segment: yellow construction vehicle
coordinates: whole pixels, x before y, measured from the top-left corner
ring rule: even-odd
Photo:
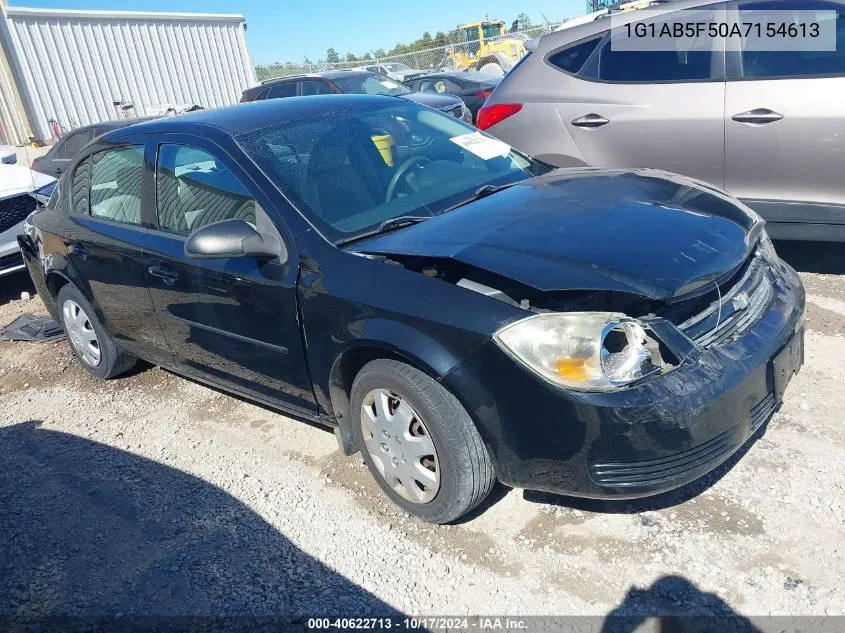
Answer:
[[[510,70],[526,53],[525,42],[527,38],[515,32],[506,37],[504,21],[481,21],[466,24],[459,27],[462,41],[448,48],[446,53],[449,66],[456,70],[474,70],[487,73],[503,74]]]

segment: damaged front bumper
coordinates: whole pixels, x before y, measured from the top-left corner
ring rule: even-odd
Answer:
[[[717,341],[705,346],[692,343],[696,352],[686,357],[674,371],[614,393],[578,393],[554,387],[517,364],[492,341],[486,344],[442,378],[442,383],[458,397],[473,417],[494,458],[498,477],[506,485],[584,497],[603,498],[633,498],[661,493],[694,480],[715,468],[749,440],[778,407],[787,383],[803,362],[804,290],[795,272],[783,262],[769,263],[773,294],[766,310],[738,339]]]

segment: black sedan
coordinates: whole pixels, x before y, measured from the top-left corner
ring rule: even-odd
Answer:
[[[313,96],[333,94],[354,94],[399,97],[434,108],[461,120],[472,123],[475,117],[460,98],[447,94],[437,94],[431,91],[422,92],[410,90],[402,84],[380,74],[364,71],[343,70],[326,72],[308,75],[299,75],[270,80],[244,91],[241,98],[242,103],[260,100],[283,98],[298,96]]]
[[[744,444],[774,411],[802,360],[804,292],[796,273],[776,256],[759,217],[721,191],[682,177],[648,170],[553,170],[457,120],[401,99],[360,95],[273,100],[144,123],[107,133],[76,158],[46,207],[32,214],[20,242],[31,275],[47,308],[63,324],[76,358],[94,377],[111,378],[128,370],[139,358],[332,428],[345,454],[360,451],[383,491],[402,508],[431,522],[451,522],[482,502],[497,478],[508,485],[599,498],[628,498],[658,493],[687,483],[712,469]]]
[[[449,94],[457,96],[464,102],[471,113],[474,121],[478,112],[492,92],[501,81],[503,77],[498,75],[492,75],[478,72],[462,71],[445,71],[428,74],[404,81],[404,86],[415,92],[441,94]]]

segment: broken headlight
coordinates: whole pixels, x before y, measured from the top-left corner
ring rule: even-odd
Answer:
[[[619,313],[591,312],[553,313],[532,316],[502,328],[493,336],[496,343],[517,360],[546,380],[556,385],[580,391],[600,392],[613,391],[633,382],[659,372],[663,363],[657,342],[649,337],[644,326],[638,321]]]

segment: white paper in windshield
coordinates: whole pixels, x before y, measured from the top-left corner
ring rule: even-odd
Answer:
[[[394,82],[387,80],[383,80],[385,81],[380,81],[381,85],[386,88],[390,89],[397,88],[398,84]]]
[[[489,160],[496,157],[500,157],[505,155],[511,151],[511,147],[507,144],[499,140],[484,136],[479,132],[475,132],[450,138],[451,141],[484,160]]]

